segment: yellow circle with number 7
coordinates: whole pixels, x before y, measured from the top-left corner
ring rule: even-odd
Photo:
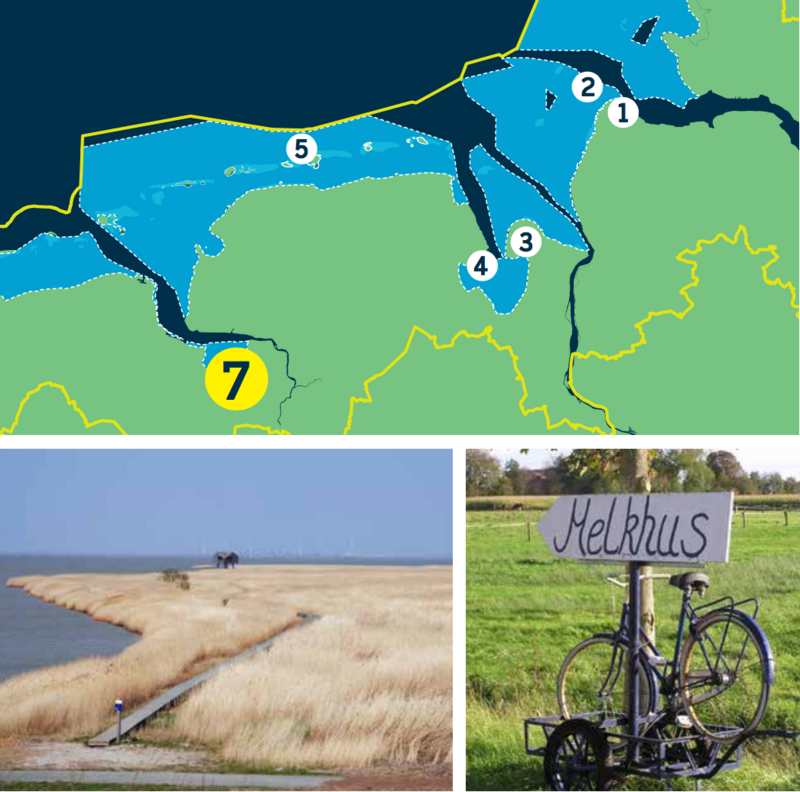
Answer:
[[[210,397],[220,406],[229,410],[244,410],[252,407],[259,402],[266,392],[268,384],[268,373],[265,365],[257,354],[245,348],[230,347],[218,352],[206,367],[205,384]]]

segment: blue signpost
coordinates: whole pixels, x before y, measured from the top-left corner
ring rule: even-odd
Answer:
[[[121,741],[122,729],[122,715],[124,707],[123,702],[120,698],[115,701],[115,710],[117,714],[117,741],[118,745]]]

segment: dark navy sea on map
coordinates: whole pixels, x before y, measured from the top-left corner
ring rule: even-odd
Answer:
[[[91,656],[110,656],[118,653],[139,639],[137,635],[122,628],[92,620],[89,616],[44,602],[19,589],[6,588],[5,583],[9,578],[36,575],[77,574],[137,574],[158,572],[167,568],[191,570],[192,566],[209,565],[209,559],[201,556],[186,557],[148,556],[109,557],[97,556],[28,556],[0,555],[0,681],[14,675]],[[429,564],[450,564],[452,559],[328,557],[243,558],[243,564],[327,564],[407,566],[419,566]]]
[[[185,316],[188,312],[190,285],[197,259],[196,244],[211,257],[222,251],[222,241],[208,229],[240,197],[250,190],[282,185],[301,184],[326,189],[368,177],[384,178],[396,175],[433,172],[451,175],[456,203],[467,202],[455,178],[455,167],[451,144],[375,118],[365,118],[312,132],[321,158],[318,167],[289,164],[285,148],[291,133],[278,133],[210,122],[85,148],[84,181],[80,205],[93,219],[114,214],[125,232],[107,224],[106,228],[177,290]]]

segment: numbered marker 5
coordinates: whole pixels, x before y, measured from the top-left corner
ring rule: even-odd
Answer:
[[[511,236],[510,241],[510,245],[515,254],[520,257],[530,258],[538,253],[542,245],[542,239],[540,234],[535,228],[522,226],[516,229]]]
[[[229,410],[242,410],[250,408],[259,402],[266,392],[268,383],[268,373],[265,365],[259,356],[248,349],[238,348],[229,348],[221,351],[207,364],[205,376],[205,385],[210,396],[217,405]]]
[[[290,160],[296,164],[306,164],[312,161],[315,157],[317,153],[317,143],[309,134],[294,134],[288,141],[286,151]]]
[[[469,258],[467,264],[467,268],[470,275],[473,279],[481,281],[487,281],[494,277],[498,270],[498,262],[495,256],[491,253],[487,251],[475,251]]]
[[[578,100],[585,103],[595,101],[601,96],[603,89],[603,83],[597,75],[591,72],[582,72],[575,77],[572,84],[572,89],[573,93]]]
[[[611,122],[617,127],[624,128],[632,126],[639,117],[639,110],[635,100],[620,97],[615,99],[609,104],[608,115]]]

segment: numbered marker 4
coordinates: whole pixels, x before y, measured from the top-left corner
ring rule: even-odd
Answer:
[[[515,254],[520,257],[528,258],[537,254],[541,248],[542,244],[542,238],[539,232],[535,228],[522,226],[516,229],[511,236],[510,241],[510,245]]]
[[[306,164],[312,161],[317,155],[317,143],[309,134],[294,134],[288,141],[286,150],[289,158],[294,164]]]
[[[639,110],[635,100],[620,97],[615,99],[609,104],[608,115],[611,122],[617,127],[624,128],[632,126],[639,117]]]
[[[578,100],[585,103],[595,101],[601,96],[603,88],[603,83],[597,75],[591,72],[582,72],[575,77],[572,84],[572,89],[573,93]]]
[[[469,273],[473,279],[481,281],[487,281],[494,277],[498,270],[498,262],[495,256],[491,253],[487,251],[476,251],[468,258],[467,267]]]
[[[228,410],[242,410],[250,408],[259,402],[266,392],[268,384],[268,373],[265,365],[259,356],[248,349],[240,348],[229,348],[221,351],[207,364],[205,376],[206,389],[215,403]]]

